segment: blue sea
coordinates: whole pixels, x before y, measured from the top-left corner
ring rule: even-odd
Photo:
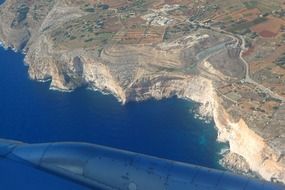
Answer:
[[[28,78],[27,68],[23,63],[24,55],[0,48],[0,138],[12,139],[32,143],[67,141],[78,141],[94,143],[174,160],[220,169],[218,162],[221,150],[225,145],[216,142],[217,133],[212,122],[208,124],[194,117],[194,111],[198,106],[191,102],[175,98],[165,99],[160,101],[150,100],[138,103],[134,102],[122,105],[111,95],[105,95],[85,89],[79,89],[71,93],[65,93],[49,90],[49,83],[39,83]],[[25,166],[21,166],[11,162],[0,159],[0,189],[27,189],[31,190],[36,189],[61,189],[71,189],[82,190],[87,189],[81,185],[35,169],[29,169]]]

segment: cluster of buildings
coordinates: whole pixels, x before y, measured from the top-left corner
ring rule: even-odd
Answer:
[[[158,25],[162,26],[169,25],[174,23],[174,20],[165,16],[158,15],[160,14],[158,13],[149,13],[151,14],[144,15],[142,18],[147,21],[148,21],[149,24],[154,25]]]
[[[163,26],[167,25],[171,25],[171,24],[175,23],[174,19],[167,17],[167,12],[175,10],[179,8],[181,6],[177,4],[172,5],[164,4],[162,8],[153,10],[153,13],[148,14],[143,16],[142,18],[147,21],[148,21],[149,24]]]

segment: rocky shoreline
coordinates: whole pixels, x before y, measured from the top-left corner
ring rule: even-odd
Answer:
[[[197,49],[214,49],[221,44],[232,43],[232,40],[225,35],[204,29],[195,31],[187,36],[181,36],[172,42],[146,45],[142,44],[107,44],[99,52],[97,47],[74,47],[66,46],[66,42],[58,43],[53,36],[54,32],[65,22],[60,15],[71,15],[70,19],[87,15],[75,7],[64,1],[50,8],[41,20],[36,22],[28,20],[20,22],[16,26],[11,24],[17,14],[11,10],[17,1],[9,0],[0,10],[0,39],[5,47],[9,47],[26,53],[25,62],[29,67],[29,75],[31,79],[39,81],[51,80],[50,88],[63,91],[71,91],[79,87],[85,86],[91,89],[111,93],[123,104],[132,101],[142,101],[151,98],[160,99],[174,96],[200,103],[199,113],[204,117],[213,118],[218,132],[218,141],[228,142],[230,147],[230,154],[225,155],[224,166],[247,173],[254,172],[269,181],[285,183],[285,164],[284,151],[282,142],[277,145],[272,136],[265,140],[266,133],[260,132],[258,127],[254,128],[252,123],[243,114],[239,106],[232,103],[227,104],[227,100],[223,94],[218,93],[218,88],[229,84],[242,85],[241,81],[244,70],[238,56],[232,55],[241,50],[232,46],[217,50],[212,60],[201,60],[196,57]],[[232,105],[236,110],[228,109]],[[55,20],[50,19],[55,15]],[[48,12],[54,12],[51,16]],[[222,59],[224,65],[220,65]]]
[[[213,118],[219,135],[218,140],[224,142],[229,142],[230,146],[230,154],[225,154],[223,160],[221,161],[222,165],[238,173],[251,176],[256,176],[252,172],[256,173],[266,180],[284,182],[284,166],[278,163],[278,157],[274,153],[274,151],[263,142],[262,138],[257,135],[247,127],[246,123],[242,119],[237,123],[232,122],[228,113],[225,113],[218,101],[220,101],[210,80],[200,77],[192,77],[179,80],[169,81],[167,84],[161,85],[159,80],[154,86],[146,87],[149,89],[142,94],[131,88],[128,95],[122,93],[111,85],[105,84],[96,86],[99,81],[92,81],[96,84],[89,87],[92,90],[101,91],[113,94],[118,100],[124,104],[130,101],[143,101],[152,98],[154,98],[158,100],[174,96],[196,102],[200,104],[199,113],[202,117]],[[30,68],[29,73],[31,78],[40,81],[52,80],[50,89],[65,92],[69,92],[73,90],[66,88],[62,82],[55,77],[51,79],[39,79]],[[251,149],[246,152],[244,148],[246,146]],[[252,146],[248,146],[248,142],[256,144]],[[244,130],[246,132],[241,132],[240,130]],[[267,154],[266,158],[263,157]],[[29,65],[29,62],[25,62]]]

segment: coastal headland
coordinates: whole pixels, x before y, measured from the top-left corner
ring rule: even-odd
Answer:
[[[260,5],[248,4],[236,5],[239,9],[225,15],[225,1],[214,1],[208,4],[204,1],[193,2],[181,0],[170,1],[166,0],[63,0],[59,1],[49,0],[7,0],[0,6],[0,40],[3,45],[25,53],[25,62],[29,67],[29,75],[31,79],[41,81],[51,80],[50,88],[65,91],[70,91],[83,86],[96,90],[113,94],[123,104],[132,101],[142,101],[151,98],[160,99],[174,96],[200,103],[199,113],[204,117],[213,118],[218,132],[218,140],[229,143],[230,151],[223,162],[227,167],[240,170],[245,173],[254,173],[269,181],[285,183],[285,79],[284,58],[285,38],[281,28],[285,17],[278,17],[277,6],[283,11],[282,1],[277,1],[272,8],[272,14],[262,16]],[[229,25],[226,20],[228,16],[237,17],[241,14],[246,21]],[[277,33],[263,30],[262,26],[269,23],[274,23]],[[248,27],[249,31],[240,31],[241,27]],[[269,1],[263,0],[264,5]]]

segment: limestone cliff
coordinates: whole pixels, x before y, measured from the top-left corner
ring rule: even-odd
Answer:
[[[258,174],[267,180],[276,181],[280,181],[284,183],[285,179],[285,171],[284,164],[281,160],[282,155],[280,155],[270,147],[262,137],[258,135],[252,130],[248,126],[242,118],[236,121],[227,113],[221,105],[219,98],[217,96],[214,108],[214,119],[219,135],[219,140],[229,142],[231,152],[235,153],[242,156],[246,160],[249,165],[250,169]]]
[[[82,86],[101,91],[111,93],[123,103],[130,101],[140,101],[152,98],[160,99],[175,96],[197,102],[201,105],[199,112],[204,116],[213,118],[219,133],[219,140],[229,142],[231,152],[238,154],[245,159],[251,170],[268,180],[279,181],[285,183],[284,140],[285,130],[276,124],[282,135],[276,137],[271,135],[265,139],[266,133],[259,131],[261,124],[254,128],[249,118],[253,118],[262,123],[264,118],[259,118],[252,113],[245,114],[242,110],[245,106],[236,103],[234,98],[247,98],[251,92],[250,101],[260,102],[259,93],[250,88],[245,87],[249,91],[241,97],[232,95],[233,92],[221,92],[220,87],[231,85],[236,88],[240,86],[244,88],[245,84],[240,82],[245,73],[245,69],[238,55],[240,48],[235,46],[236,40],[227,35],[206,29],[192,30],[174,35],[169,39],[164,39],[167,32],[163,32],[163,39],[157,38],[152,39],[151,43],[144,38],[134,43],[129,42],[134,39],[129,36],[127,43],[118,40],[123,32],[130,29],[129,35],[134,35],[133,28],[128,28],[114,17],[111,16],[117,12],[112,9],[107,13],[100,9],[97,14],[90,13],[95,8],[82,6],[82,1],[46,1],[42,0],[36,1],[28,1],[8,0],[0,7],[0,39],[6,47],[11,47],[17,50],[24,50],[26,54],[25,61],[29,68],[29,75],[31,79],[42,81],[51,80],[51,88],[66,91],[70,91]],[[109,17],[104,20],[111,20],[116,23],[101,29],[104,15]],[[114,31],[118,24],[122,24],[124,28],[116,33]],[[89,31],[87,40],[86,34],[77,33],[73,27],[81,31]],[[147,34],[154,28],[146,28],[142,34]],[[145,36],[156,36],[155,32]],[[165,27],[158,28],[154,30],[165,30]],[[94,27],[90,29],[91,23],[96,23]],[[30,11],[40,8],[40,12]],[[135,37],[141,36],[135,32]],[[186,26],[179,26],[183,30]],[[149,23],[143,26],[149,27]],[[209,60],[211,56],[215,58]]]

